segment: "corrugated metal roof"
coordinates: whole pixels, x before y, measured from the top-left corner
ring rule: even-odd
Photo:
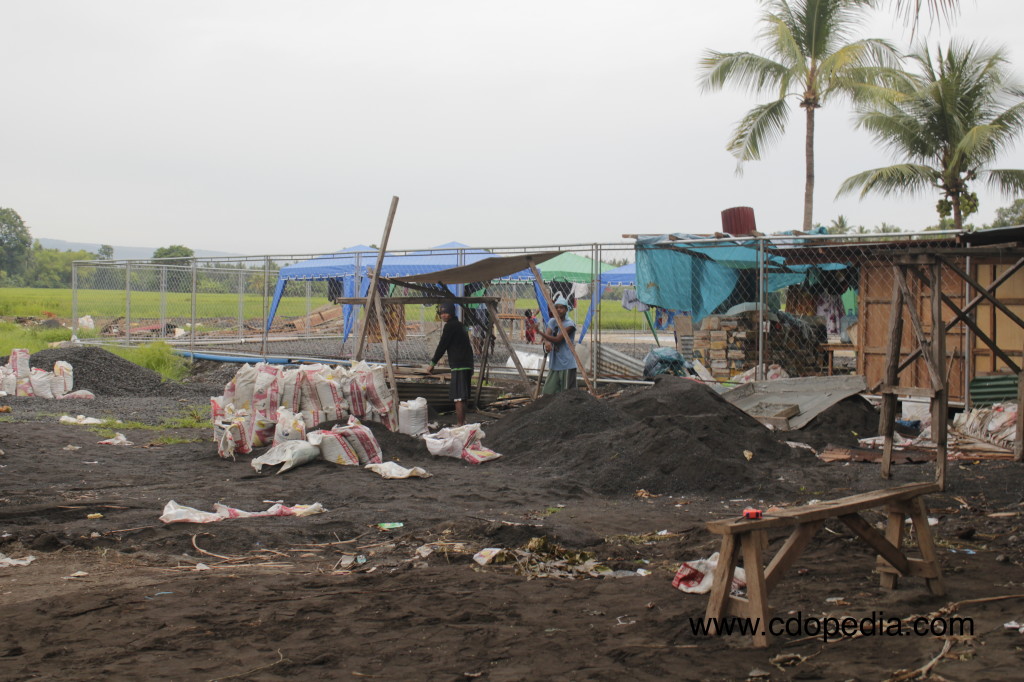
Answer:
[[[976,377],[969,383],[969,394],[971,405],[975,407],[987,407],[1000,402],[1017,401],[1018,377],[1013,374]]]

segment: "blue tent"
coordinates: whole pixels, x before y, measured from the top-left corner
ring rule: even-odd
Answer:
[[[286,285],[289,281],[304,281],[331,280],[344,297],[367,296],[379,251],[358,244],[335,253],[307,260],[281,268],[271,304],[267,324],[268,330],[274,318]],[[425,250],[398,254],[386,251],[381,270],[381,276],[397,278],[428,273],[475,262],[493,256],[489,252],[456,242],[450,242]],[[355,319],[355,313],[352,305],[344,305],[343,332],[347,339]]]
[[[627,263],[627,264],[600,274],[600,284],[605,286],[610,285],[634,285],[636,282],[636,263]]]

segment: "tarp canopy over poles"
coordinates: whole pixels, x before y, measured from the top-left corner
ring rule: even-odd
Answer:
[[[646,305],[669,309],[690,311],[695,323],[711,314],[731,297],[745,271],[758,270],[762,257],[767,275],[766,290],[773,291],[804,283],[821,271],[846,269],[848,265],[840,263],[826,263],[811,265],[788,265],[779,251],[768,248],[762,251],[759,241],[754,239],[708,239],[689,235],[676,234],[641,236],[635,241],[637,298]]]

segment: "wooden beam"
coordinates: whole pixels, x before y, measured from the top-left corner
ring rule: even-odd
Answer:
[[[775,555],[765,571],[766,592],[770,593],[775,586],[781,579],[786,571],[791,567],[823,524],[821,520],[798,525],[793,531],[784,544]]]
[[[496,316],[491,313],[490,309],[488,309],[488,319],[483,340],[482,356],[480,373],[478,379],[475,403],[475,409],[480,410],[480,400],[483,384],[488,366],[488,362],[490,355],[490,351],[492,335],[492,329],[494,325]]]
[[[753,633],[754,646],[763,647],[768,646],[767,631],[767,625],[770,615],[767,599],[768,592],[762,559],[762,547],[767,542],[766,532],[762,530],[756,530],[742,536],[741,542],[747,587],[748,612],[744,616],[763,625]]]
[[[377,296],[377,284],[380,277],[380,273],[399,200],[398,196],[393,196],[386,221],[381,243],[368,294],[365,300],[366,312],[362,330],[354,357],[355,362],[362,360],[368,328],[366,317],[371,309]],[[383,326],[381,329],[382,341],[384,340],[386,332]]]
[[[945,259],[941,259],[943,264],[955,272],[965,281],[977,290],[981,295],[1002,312],[1012,321],[1017,324],[1020,328],[1024,329],[1024,320],[1014,313],[971,276],[957,265],[949,260]]]
[[[987,292],[992,293],[1001,285],[1007,281],[1019,270],[1024,266],[1024,258],[1021,258],[990,284],[986,289]],[[908,367],[918,358],[921,353],[921,349],[919,348],[908,355],[900,364],[897,371],[901,372]],[[978,293],[961,311],[964,315],[968,315],[975,308],[986,298],[982,295]],[[959,322],[959,319],[951,321],[945,325],[945,331],[948,332]],[[884,383],[884,380],[877,383],[869,389],[869,393],[877,392],[878,388]]]
[[[1018,381],[1017,400],[1018,408],[1016,420],[1016,432],[1013,447],[1014,461],[1019,462],[1024,461],[1024,408],[1020,407],[1024,404],[1024,370],[1018,374]]]
[[[977,323],[964,312],[957,305],[950,297],[940,290],[941,299],[957,318],[948,325],[944,325],[944,332],[948,331],[958,321],[964,324],[998,357],[1004,361],[1013,372],[1021,372],[1021,367],[1000,348],[996,344],[977,324]],[[931,288],[931,278],[927,278],[920,271],[913,269],[913,274],[923,283]]]
[[[948,382],[945,373],[940,373],[936,394],[932,400],[932,434],[936,444],[936,482],[945,490],[948,430]],[[942,302],[941,297],[943,260],[940,259],[932,265],[931,311],[932,319],[932,365],[945,368],[946,336],[942,319]]]
[[[706,611],[706,618],[710,621],[709,625],[712,629],[727,616],[729,607],[729,598],[733,576],[738,559],[738,549],[737,536],[731,535],[723,535],[719,553],[719,558],[714,572],[711,591]],[[710,634],[719,634],[718,629]]]
[[[897,282],[901,289],[902,294],[916,339],[921,350],[929,373],[933,390],[938,390],[943,384],[942,372],[935,364],[934,355],[931,351],[932,345],[925,336],[921,319],[917,309],[918,301],[910,292],[905,279],[905,273],[901,272],[901,276],[897,278]],[[924,354],[925,349],[929,350],[929,354]]]
[[[893,266],[893,291],[888,330],[889,337],[887,346],[884,385],[893,386],[898,384],[898,368],[901,345],[903,319],[902,315],[903,297],[903,290],[895,280],[902,277],[902,271],[899,267]],[[891,476],[892,454],[897,402],[897,397],[892,394],[883,395],[880,417],[879,432],[883,437],[883,449],[881,461],[881,477],[887,479]]]
[[[908,560],[901,550],[888,541],[883,535],[857,513],[840,516],[840,520],[869,545],[881,556],[903,575],[908,575],[910,570]]]
[[[539,289],[543,295],[548,308],[560,331],[577,364],[578,371],[582,376],[589,392],[595,395],[595,390],[583,365],[576,351],[574,342],[568,337],[562,321],[555,312],[553,302],[545,286],[540,272],[532,261],[532,259],[528,259],[529,266],[538,284]]]

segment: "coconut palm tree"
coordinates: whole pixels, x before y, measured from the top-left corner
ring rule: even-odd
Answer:
[[[857,99],[870,96],[880,78],[901,61],[897,52],[888,42],[875,39],[849,41],[865,15],[864,8],[873,4],[873,0],[767,0],[760,37],[766,48],[766,55],[743,52],[726,53],[707,50],[700,62],[702,91],[715,91],[730,83],[755,92],[774,95],[778,99],[753,107],[738,124],[726,147],[740,162],[761,159],[762,151],[781,136],[788,120],[790,102],[795,100],[805,112],[806,125],[805,144],[806,176],[804,198],[803,229],[808,232],[812,226],[814,182],[814,119],[816,110],[833,98],[845,95]]]
[[[931,190],[941,193],[937,208],[941,218],[952,214],[954,229],[963,229],[963,218],[977,210],[977,195],[970,190],[971,182],[978,180],[1008,195],[1024,193],[1024,170],[987,168],[1000,154],[1010,148],[1024,132],[1024,90],[1012,80],[1005,50],[952,42],[944,52],[941,48],[934,55],[924,46],[910,56],[920,71],[894,83],[889,101],[864,109],[859,115],[858,126],[872,133],[876,141],[889,148],[903,163],[862,172],[845,180],[836,196],[860,190],[861,198],[872,192],[883,194],[910,194]]]

